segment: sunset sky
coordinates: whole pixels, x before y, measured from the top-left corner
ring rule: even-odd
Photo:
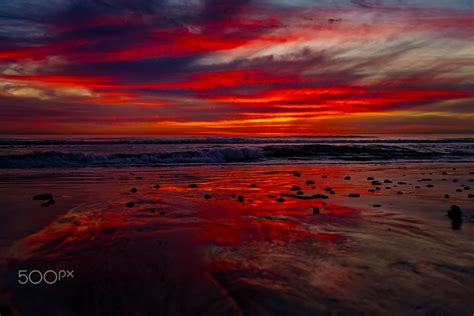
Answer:
[[[474,1],[470,0],[292,0],[245,1],[241,0],[14,0],[0,4],[0,134],[152,134],[175,135],[269,135],[416,134],[421,133],[474,134]]]

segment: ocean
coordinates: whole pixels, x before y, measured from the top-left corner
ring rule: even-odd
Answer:
[[[358,163],[435,161],[440,162],[474,162],[474,138],[412,137],[408,138],[392,137],[362,137],[358,136],[346,137],[331,136],[319,137],[308,136],[298,137],[128,137],[73,136],[67,137],[10,137],[0,137],[0,168],[61,168],[94,167],[154,167],[174,165],[213,164],[231,163],[236,164],[290,164],[313,163]]]

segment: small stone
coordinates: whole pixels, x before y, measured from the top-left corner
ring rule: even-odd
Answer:
[[[449,194],[445,194],[444,197],[445,198],[450,198],[450,195]]]
[[[198,188],[198,185],[196,184],[190,184],[189,183],[188,188]]]
[[[42,194],[34,195],[32,199],[35,200],[52,200],[53,198],[53,196],[51,194],[47,193],[46,194]]]
[[[154,185],[155,190],[156,189],[160,189],[160,185],[159,184],[155,184],[157,185]]]
[[[135,187],[131,189],[130,192],[135,193],[138,191],[137,188],[135,188]]]
[[[244,202],[244,197],[242,195],[238,195],[237,197],[237,201],[240,202]]]
[[[377,208],[381,207],[381,204],[373,204],[373,207]]]
[[[160,211],[159,215],[162,216],[166,215],[165,211]]]
[[[435,186],[431,184],[429,184],[425,187],[432,188]]]
[[[462,192],[462,189],[456,189],[456,192]]]
[[[402,191],[398,191],[397,193],[398,195],[402,195],[404,193]]]
[[[385,178],[384,183],[388,184],[393,182],[392,181],[388,179],[386,179]]]
[[[299,191],[302,189],[300,187],[295,185],[296,186],[291,187],[290,190],[293,191]]]
[[[375,180],[370,183],[373,185],[381,185],[383,184],[379,181]]]
[[[293,175],[297,177],[300,177],[301,175],[301,173],[299,172],[294,172]]]
[[[297,191],[297,193],[295,194],[300,195],[304,195],[304,192],[302,191]]]
[[[312,180],[307,180],[306,183],[308,185],[313,185],[316,183]]]
[[[250,184],[250,188],[256,188],[257,187],[256,184]]]
[[[450,209],[450,210],[447,211],[448,215],[449,218],[453,220],[460,220],[462,217],[462,212],[459,206],[457,205],[452,205]]]
[[[356,193],[351,193],[347,196],[352,198],[356,198],[360,197],[360,194]]]
[[[313,214],[316,215],[320,213],[320,209],[315,207],[313,207]]]
[[[368,192],[374,193],[377,191],[374,189],[369,189]]]
[[[134,202],[129,202],[124,205],[129,208],[135,207],[133,206],[135,205]]]
[[[375,179],[372,177],[367,177],[368,182],[369,181],[373,181]]]
[[[280,197],[281,198],[279,198],[275,200],[279,203],[283,203],[285,200],[284,199]]]
[[[345,178],[344,176],[344,180],[351,180],[351,177],[350,176],[346,176]]]
[[[209,200],[210,198],[211,200],[211,195],[210,194],[206,194],[205,193],[204,198]]]

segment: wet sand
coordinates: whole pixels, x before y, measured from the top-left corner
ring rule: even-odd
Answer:
[[[324,314],[328,312],[380,314],[471,314],[474,310],[474,198],[468,196],[474,193],[474,167],[470,164],[423,164],[369,165],[223,166],[117,169],[5,170],[0,178],[1,210],[1,290],[0,304],[19,314],[33,315],[40,311],[53,315],[165,315],[188,314]],[[52,285],[18,285],[18,269],[34,270],[74,269],[74,278]],[[50,192],[56,203],[44,208],[32,196]],[[464,212],[460,221],[449,219],[446,211],[456,204]]]

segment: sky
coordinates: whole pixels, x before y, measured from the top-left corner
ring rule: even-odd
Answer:
[[[3,1],[0,7],[0,134],[230,135],[299,135],[474,134],[474,0],[260,0],[25,0]]]

